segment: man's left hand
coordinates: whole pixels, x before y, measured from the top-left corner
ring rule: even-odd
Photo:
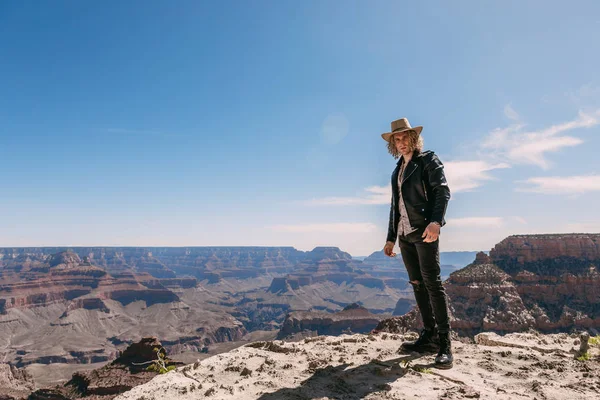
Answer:
[[[426,228],[422,236],[424,238],[423,242],[430,243],[430,242],[434,242],[438,239],[440,231],[440,225],[436,223],[430,223]]]

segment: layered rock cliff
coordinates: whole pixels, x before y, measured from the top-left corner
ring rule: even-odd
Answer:
[[[599,251],[600,235],[572,234],[556,235],[517,235],[506,238],[492,249],[489,256],[480,252],[472,264],[451,274],[444,284],[449,300],[452,328],[458,332],[469,335],[485,330],[504,333],[527,330],[531,328],[544,332],[568,331],[582,329],[600,329],[600,255]],[[401,332],[407,329],[420,328],[420,318],[415,310],[402,317],[389,321],[384,321],[377,329]]]
[[[163,338],[163,344],[173,352],[196,351],[216,342],[238,340],[250,329],[279,329],[288,310],[317,310],[336,311],[353,302],[362,301],[372,310],[391,313],[406,284],[404,280],[372,277],[356,268],[350,255],[335,247],[318,247],[306,253],[291,248],[235,247],[208,247],[204,248],[81,248],[51,253],[59,248],[0,249],[0,343],[1,355],[16,365],[27,366],[38,363],[89,363],[106,361],[122,346],[146,335],[155,335]],[[266,290],[267,281],[293,271],[301,271],[298,284],[287,284],[294,292],[274,292]]]
[[[543,331],[563,330],[573,327],[600,328],[600,234],[559,234],[555,235],[522,235],[512,236],[499,243],[489,253],[494,264],[510,275],[518,293],[536,321],[535,326]]]
[[[383,277],[374,277],[360,268],[350,255],[335,248],[315,248],[305,260],[296,265],[293,272],[281,277],[274,277],[266,290],[261,289],[244,294],[244,302],[238,306],[238,310],[245,310],[244,324],[252,329],[279,329],[289,311],[322,311],[331,313],[336,312],[353,303],[360,303],[374,313],[392,313],[399,297],[407,297],[407,280]]]
[[[108,361],[120,347],[147,335],[155,335],[165,338],[165,345],[172,351],[198,350],[212,343],[238,340],[247,332],[241,323],[217,307],[213,310],[206,310],[206,305],[193,298],[184,303],[177,293],[195,289],[196,278],[157,278],[149,274],[127,270],[109,272],[92,264],[89,255],[82,260],[77,254],[68,251],[42,257],[25,255],[3,260],[3,266],[0,270],[0,355],[6,361],[20,367],[36,364],[59,363],[95,363]]]
[[[549,234],[545,235],[513,235],[496,244],[490,252],[490,256],[494,262],[508,272],[513,273],[523,269],[527,269],[537,266],[542,269],[538,272],[558,274],[565,272],[577,273],[580,269],[585,270],[585,266],[589,266],[590,262],[597,262],[600,258],[600,234]]]
[[[47,258],[47,262],[33,262],[27,257],[18,262],[13,262],[10,268],[0,269],[0,313],[5,313],[9,309],[15,307],[21,308],[47,305],[57,302],[75,301],[70,309],[81,308],[104,308],[103,301],[109,299],[115,300],[125,305],[138,300],[145,301],[148,305],[178,301],[178,296],[170,290],[163,286],[159,281],[148,274],[137,275],[131,272],[115,273],[111,275],[101,268],[82,261],[74,252],[61,252]]]
[[[481,253],[474,263],[450,275],[445,285],[450,302],[450,306],[453,317],[452,326],[457,331],[471,334],[484,330],[503,332],[522,331],[533,325],[534,321],[523,302],[510,276],[491,262],[488,257]]]

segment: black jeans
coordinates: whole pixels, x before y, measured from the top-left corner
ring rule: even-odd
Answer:
[[[416,301],[422,317],[425,329],[433,329],[437,323],[438,331],[444,333],[450,333],[447,297],[442,282],[440,272],[439,247],[439,239],[430,243],[423,242],[422,234],[426,228],[421,228],[416,231],[407,235],[399,235],[399,244],[403,260],[409,276],[410,282],[413,286]]]

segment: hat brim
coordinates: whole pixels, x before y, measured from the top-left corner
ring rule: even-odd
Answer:
[[[419,136],[423,128],[422,126],[417,126],[415,127],[407,128],[405,129],[393,132],[389,132],[381,134],[382,138],[386,141],[389,142],[392,135],[403,132],[410,131],[415,131]]]

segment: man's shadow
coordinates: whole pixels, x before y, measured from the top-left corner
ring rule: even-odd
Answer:
[[[305,380],[297,388],[282,388],[274,392],[261,395],[257,400],[282,400],[286,399],[303,400],[318,398],[342,399],[346,400],[361,399],[373,392],[389,390],[389,383],[393,382],[407,374],[410,368],[404,368],[401,362],[408,362],[424,356],[424,354],[413,354],[382,362],[373,360],[366,364],[362,364],[355,367],[347,369],[350,364],[343,364],[336,366],[329,366],[316,370],[312,376]],[[428,368],[432,366],[423,364],[414,367]]]

